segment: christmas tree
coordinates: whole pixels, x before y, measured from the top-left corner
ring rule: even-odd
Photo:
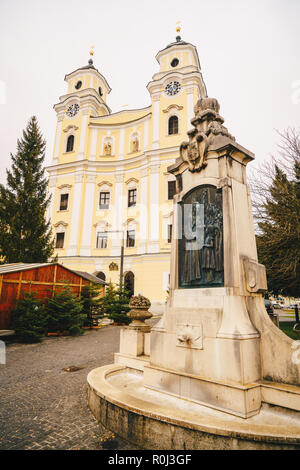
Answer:
[[[80,334],[86,315],[82,313],[83,307],[83,302],[78,296],[73,293],[71,288],[67,285],[55,291],[52,298],[49,299],[45,307],[47,320],[48,331],[53,332],[58,332],[64,333],[68,332],[72,335]]]
[[[129,293],[122,287],[117,288],[110,282],[107,288],[105,296],[101,299],[102,307],[102,311],[104,315],[106,315],[116,323],[123,323],[128,324],[131,320],[127,317],[126,313],[130,310],[129,303]]]
[[[85,321],[85,325],[91,327],[98,324],[97,321],[101,314],[101,304],[102,304],[100,296],[100,291],[101,285],[91,283],[84,286],[81,293],[81,299],[83,304],[83,308],[82,313],[86,315]]]
[[[0,184],[0,258],[2,263],[11,263],[22,262],[26,263],[41,262],[46,262],[53,253],[54,243],[51,236],[50,221],[46,222],[45,213],[51,199],[47,196],[47,180],[44,176],[43,164],[45,156],[45,142],[39,129],[36,117],[33,115],[23,133],[23,137],[18,141],[16,154],[11,156],[13,162],[11,170],[7,170],[7,188]]]
[[[21,342],[28,343],[33,343],[41,341],[46,332],[46,320],[44,306],[34,293],[28,293],[18,300],[12,314],[12,327],[15,331],[16,336]]]

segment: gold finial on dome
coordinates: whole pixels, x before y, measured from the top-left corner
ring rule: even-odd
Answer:
[[[91,64],[91,66],[93,65],[93,61],[92,58],[94,54],[94,46],[91,46],[90,51],[90,58],[88,62],[90,66]]]
[[[176,31],[178,35],[176,36],[176,40],[177,42],[181,41],[181,38],[179,34],[181,31],[181,22],[179,21],[177,21],[176,26],[177,24],[176,29]]]

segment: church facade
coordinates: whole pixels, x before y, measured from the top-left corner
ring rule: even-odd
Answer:
[[[51,220],[55,242],[55,249],[59,262],[72,269],[92,273],[104,280],[119,283],[121,264],[121,244],[124,246],[123,270],[125,283],[135,295],[141,293],[150,299],[153,304],[165,303],[169,283],[170,263],[170,245],[172,234],[173,196],[175,192],[175,177],[167,172],[167,167],[178,159],[180,146],[191,126],[190,122],[194,115],[194,107],[198,99],[207,96],[196,47],[177,36],[176,40],[155,55],[160,68],[147,86],[152,104],[143,109],[125,110],[112,113],[106,102],[111,89],[105,78],[95,67],[91,58],[88,64],[65,76],[67,91],[54,106],[57,116],[57,124],[52,164],[47,169],[49,176],[49,191],[52,197],[48,215]]]

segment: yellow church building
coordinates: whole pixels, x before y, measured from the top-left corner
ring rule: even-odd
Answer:
[[[120,111],[113,114],[107,104],[107,97],[111,90],[105,78],[95,67],[91,57],[88,64],[66,75],[67,91],[53,107],[58,115],[52,164],[47,168],[49,175],[49,191],[52,196],[48,215],[51,220],[55,239],[55,252],[59,261],[71,269],[92,273],[105,280],[119,283],[122,239],[124,244],[124,281],[135,295],[140,293],[149,298],[154,306],[164,305],[169,283],[173,195],[175,191],[175,177],[166,171],[179,155],[179,147],[191,126],[190,122],[194,115],[194,106],[199,98],[207,96],[196,47],[177,36],[175,41],[156,54],[159,69],[147,86],[150,97],[150,105],[146,108]]]

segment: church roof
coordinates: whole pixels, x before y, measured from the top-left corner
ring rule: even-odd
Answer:
[[[92,59],[90,59],[88,65],[80,67],[74,71],[73,71],[68,74],[66,74],[65,78],[74,73],[80,70],[83,70],[92,69],[98,72],[99,74],[100,72],[94,67]]]
[[[193,45],[189,43],[184,41],[180,38],[180,36],[177,37],[181,39],[179,39],[174,42],[171,43],[167,45],[165,49],[166,49],[175,45]]]
[[[189,45],[196,49],[196,47],[192,44],[182,40],[180,36],[177,36],[175,41],[169,44],[163,49],[161,51],[160,50],[158,54],[163,51],[174,46],[182,46]]]

